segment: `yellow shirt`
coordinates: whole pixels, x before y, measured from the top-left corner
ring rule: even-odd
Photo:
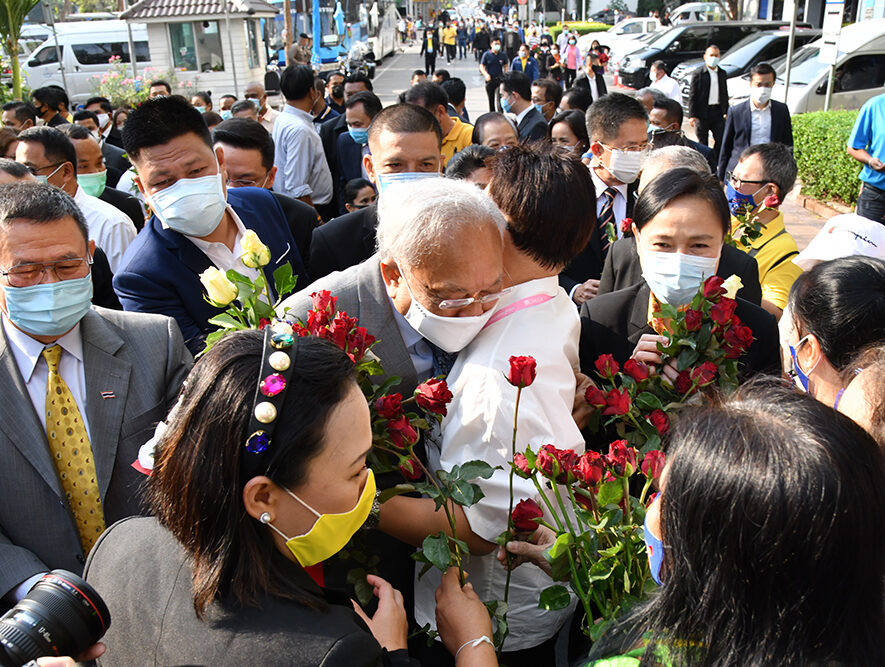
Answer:
[[[443,167],[443,169],[455,153],[472,144],[473,125],[462,122],[459,118],[451,117],[454,122],[454,125],[450,132],[444,137],[442,144],[442,152],[445,161]]]
[[[762,298],[772,303],[781,309],[785,308],[792,284],[803,270],[791,260],[798,254],[798,248],[794,239],[785,229],[783,213],[779,212],[776,218],[762,228],[762,236],[752,242],[749,254],[756,259],[762,291]],[[738,226],[738,221],[732,217],[732,232]]]
[[[451,26],[443,29],[443,40],[444,44],[451,45],[455,45],[457,37],[457,29]]]

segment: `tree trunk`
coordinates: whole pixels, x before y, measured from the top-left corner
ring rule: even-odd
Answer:
[[[18,41],[16,40],[6,46],[9,52],[11,63],[13,90],[13,100],[21,100],[22,92],[22,80],[18,48]]]

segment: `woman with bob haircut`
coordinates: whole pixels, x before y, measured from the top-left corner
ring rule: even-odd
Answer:
[[[620,364],[630,358],[658,367],[662,360],[656,345],[667,340],[652,328],[651,315],[655,300],[678,308],[689,303],[705,279],[715,275],[730,222],[728,203],[716,177],[680,167],[663,172],[644,187],[634,207],[632,228],[644,278],[637,285],[601,295],[584,303],[581,309],[581,369],[589,375],[598,356],[611,353]],[[761,308],[737,297],[736,315],[752,330],[754,341],[739,359],[742,374],[761,372],[776,373],[780,369],[779,346],[776,319]],[[666,364],[659,370],[672,382],[676,376],[675,364]]]
[[[548,138],[555,146],[578,156],[583,155],[589,148],[590,143],[583,112],[575,110],[557,112],[548,124]]]

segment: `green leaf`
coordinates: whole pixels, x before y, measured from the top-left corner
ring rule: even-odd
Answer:
[[[597,642],[613,623],[613,620],[606,620],[593,624],[590,629],[590,637],[593,642]],[[638,667],[640,661],[634,658],[614,658],[611,660],[622,660],[625,662],[612,662],[608,660],[603,661],[601,667]]]
[[[676,341],[677,345],[691,348],[692,349],[697,349],[697,342],[692,338],[681,338]]]
[[[245,328],[243,324],[227,313],[222,313],[209,319],[208,322],[214,325],[225,329],[236,330],[241,330]]]
[[[547,588],[542,591],[539,599],[538,608],[550,611],[556,611],[566,608],[570,602],[570,595],[568,589],[558,584]]]
[[[598,498],[598,504],[603,507],[610,505],[617,505],[623,496],[623,488],[620,480],[612,480],[603,483],[600,487]]]
[[[451,500],[462,507],[470,507],[484,497],[484,494],[478,485],[472,483],[461,479],[452,483],[450,495]]]
[[[677,356],[677,368],[680,372],[689,368],[697,362],[699,358],[699,354],[697,350],[686,348]]]
[[[253,281],[249,278],[233,269],[229,269],[226,273],[226,277],[233,282],[245,284],[251,286],[253,285]]]
[[[448,543],[448,539],[445,532],[441,531],[437,534],[428,536],[424,540],[422,544],[422,551],[424,555],[431,564],[438,569],[443,572],[447,571],[452,559],[452,555]]]
[[[277,292],[278,298],[282,299],[294,290],[297,282],[297,277],[293,277],[293,269],[288,262],[279,266],[273,273],[274,284]]]
[[[485,462],[480,460],[473,460],[467,462],[460,466],[459,474],[458,475],[460,479],[469,481],[477,478],[488,479],[492,476],[496,468]]]
[[[552,563],[566,554],[573,543],[573,537],[569,532],[559,534],[553,544],[545,550],[543,554],[548,563]]]
[[[662,409],[663,406],[659,398],[655,395],[649,392],[642,392],[635,397],[634,404],[642,410],[649,412],[658,409]]]

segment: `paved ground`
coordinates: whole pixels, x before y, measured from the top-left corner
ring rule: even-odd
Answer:
[[[417,44],[411,47],[407,46],[394,56],[386,58],[377,69],[374,81],[375,89],[385,106],[395,103],[400,92],[408,87],[412,71],[424,68],[424,57],[419,55],[419,47]],[[450,65],[446,63],[444,58],[437,58],[437,69],[447,69],[453,77],[460,77],[467,86],[466,107],[472,119],[489,110],[483,80],[472,54],[467,58],[453,61]],[[802,207],[795,195],[798,191],[798,185],[782,205],[788,230],[792,233],[800,249],[806,246],[825,222],[824,218]],[[618,90],[612,87],[610,77],[606,76],[610,89]],[[622,89],[627,94],[630,90]]]

